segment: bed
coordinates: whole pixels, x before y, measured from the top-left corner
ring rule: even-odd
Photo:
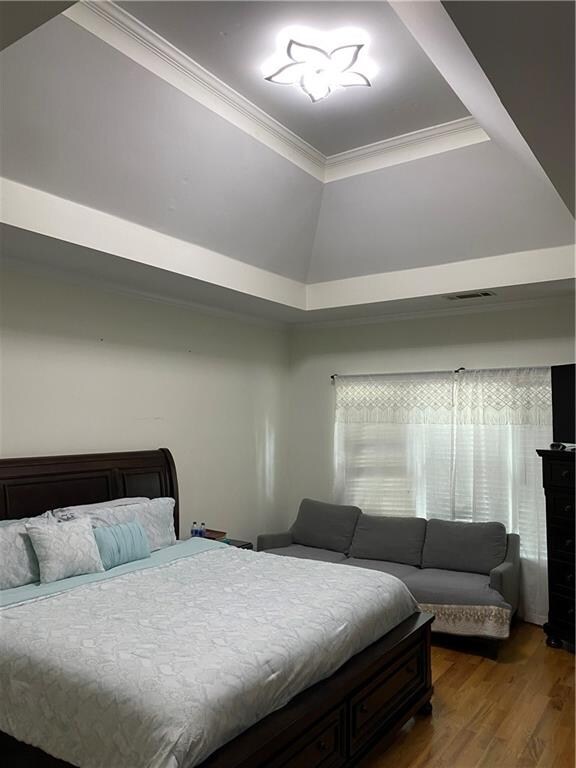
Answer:
[[[391,737],[412,715],[431,712],[430,635],[431,616],[416,611],[409,595],[402,593],[393,577],[362,569],[344,579],[337,566],[238,550],[213,542],[189,540],[160,551],[144,567],[134,564],[115,574],[95,574],[90,580],[5,604],[0,613],[0,683],[4,688],[0,709],[0,751],[13,765],[151,768],[328,768],[353,765],[383,736]],[[178,532],[178,490],[175,466],[168,449],[153,451],[0,460],[0,520],[34,516],[56,507],[137,496],[175,498],[174,521]]]

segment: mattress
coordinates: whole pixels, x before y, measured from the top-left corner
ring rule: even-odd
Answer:
[[[402,581],[384,573],[242,550],[213,543],[189,540],[155,553],[156,557],[110,571],[48,585],[6,590],[0,615],[0,730],[82,768],[191,768],[235,736],[287,702],[304,689],[329,676],[355,654],[367,647],[417,610],[415,602]]]

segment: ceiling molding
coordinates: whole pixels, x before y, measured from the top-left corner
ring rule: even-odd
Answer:
[[[97,2],[87,0],[76,4],[63,13],[66,17],[119,51],[137,63],[228,121],[319,180],[324,181],[324,155],[196,62],[132,15],[112,2]]]
[[[327,157],[246,98],[226,84],[128,12],[111,2],[84,1],[75,4],[64,13],[66,17],[159,77],[223,118],[320,181],[330,182],[490,140],[473,116],[427,128]]]
[[[325,168],[325,181],[329,182],[377,170],[482,142],[489,141],[489,137],[472,116],[388,139],[327,157]]]
[[[110,280],[92,275],[87,275],[56,265],[34,261],[27,261],[10,256],[3,258],[2,271],[30,275],[40,276],[46,279],[56,278],[67,283],[72,286],[95,286],[106,293],[129,297],[146,302],[176,307],[195,312],[203,315],[234,320],[246,325],[285,330],[286,323],[282,320],[259,316],[197,301],[172,297],[145,290],[131,286],[121,285]]]
[[[305,291],[303,283],[242,262],[212,250],[162,233],[135,223],[28,186],[0,177],[0,221],[6,224],[146,265],[297,309],[305,309]]]
[[[0,177],[0,221],[9,225],[165,271],[299,311],[305,317],[307,311],[352,307],[481,289],[575,279],[574,246],[562,246],[450,263],[311,284],[305,284],[239,261],[214,251],[31,187]]]
[[[463,38],[446,9],[441,2],[406,2],[402,0],[389,0],[389,4],[451,88],[471,114],[476,116],[494,141],[510,152],[541,179],[561,202],[565,203],[505,107],[491,82]]]
[[[502,287],[574,279],[576,272],[574,257],[574,246],[567,245],[506,254],[462,261],[316,283],[307,285],[306,310],[329,309],[335,307],[352,306],[478,290],[496,289]]]
[[[532,309],[537,310],[547,306],[551,310],[558,307],[559,301],[567,304],[571,310],[575,294],[567,292],[558,296],[544,296],[527,299],[513,299],[489,303],[483,303],[472,306],[463,306],[443,308],[437,307],[425,310],[414,308],[409,310],[377,313],[369,316],[315,320],[313,312],[305,315],[302,320],[290,323],[290,329],[297,330],[301,328],[332,328],[381,324],[387,322],[399,322],[447,317],[473,315],[480,315],[484,316],[489,313],[512,311],[526,309]]]

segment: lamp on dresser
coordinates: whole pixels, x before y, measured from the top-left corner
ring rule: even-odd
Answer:
[[[553,648],[567,647],[574,651],[575,622],[574,587],[575,572],[574,489],[575,452],[566,450],[537,450],[543,462],[543,481],[546,498],[546,513],[549,607],[548,622],[543,626],[547,636],[547,644]]]

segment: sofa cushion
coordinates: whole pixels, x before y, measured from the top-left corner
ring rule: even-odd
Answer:
[[[476,573],[457,573],[452,570],[447,570],[428,568],[426,569],[415,569],[414,573],[408,574],[404,580],[406,585],[412,593],[417,602],[424,604],[455,605],[487,605],[504,606],[508,605],[500,593],[490,588],[489,583],[489,576]]]
[[[360,511],[357,507],[331,504],[309,499],[305,499],[301,502],[297,518],[291,529],[294,543],[302,545],[341,552],[347,552],[350,546]]]
[[[389,517],[360,514],[350,549],[350,556],[356,558],[382,560],[416,566],[420,566],[422,550],[426,529],[426,520],[421,518]]]
[[[403,580],[409,575],[420,570],[414,566],[400,563],[371,559],[364,559],[349,557],[344,560],[343,564],[375,570],[389,574]]]
[[[292,557],[307,559],[311,559],[325,562],[336,563],[340,563],[345,562],[346,558],[345,554],[331,550],[294,544],[285,547],[272,549],[263,551],[276,555],[282,555]]]
[[[504,560],[506,553],[507,541],[505,525],[498,522],[474,523],[446,521],[432,519],[428,521],[422,555],[422,568],[431,568],[487,574]]]

